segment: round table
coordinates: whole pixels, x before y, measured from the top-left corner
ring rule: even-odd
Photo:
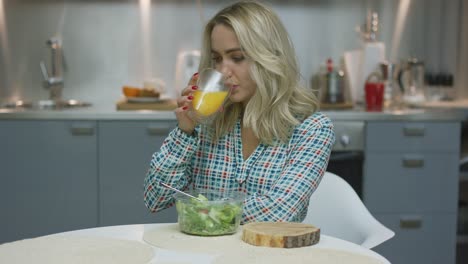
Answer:
[[[146,224],[126,225],[102,227],[79,230],[55,234],[53,235],[80,236],[95,236],[99,237],[123,239],[137,241],[147,244],[143,239],[143,235],[146,230],[157,228],[163,228],[169,225],[174,225],[174,223],[168,224]],[[155,251],[154,257],[151,263],[158,264],[156,263],[178,262],[187,262],[199,264],[211,263],[215,256],[208,254],[184,252],[162,249],[155,247],[153,247]],[[320,242],[313,247],[341,250],[370,256],[380,260],[384,263],[390,263],[387,259],[373,251],[356,244],[340,239],[322,234],[320,238]]]

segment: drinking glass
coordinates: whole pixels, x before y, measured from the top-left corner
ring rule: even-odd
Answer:
[[[213,69],[209,68],[201,71],[197,82],[198,89],[193,92],[192,108],[189,113],[192,119],[197,122],[203,124],[210,124],[222,111],[224,105],[229,95],[230,89],[226,83],[227,79],[225,75]]]

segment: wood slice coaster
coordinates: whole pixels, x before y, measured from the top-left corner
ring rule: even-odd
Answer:
[[[313,245],[319,242],[320,238],[320,229],[312,225],[300,223],[286,222],[259,222],[255,223],[250,223],[243,226],[242,240],[247,243],[252,245],[269,247],[290,248],[304,247]]]

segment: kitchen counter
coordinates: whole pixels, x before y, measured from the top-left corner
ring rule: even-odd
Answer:
[[[148,110],[128,111],[120,111],[110,108],[92,106],[86,108],[58,110],[27,110],[5,109],[0,109],[0,120],[96,120],[173,120],[177,119],[172,111],[152,111]],[[400,111],[384,112],[366,112],[357,108],[352,110],[322,111],[334,121],[461,121],[467,118],[467,111],[457,108],[445,108],[409,109]]]

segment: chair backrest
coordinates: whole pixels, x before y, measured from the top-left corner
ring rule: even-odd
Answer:
[[[309,204],[307,215],[303,222],[314,225],[321,229],[321,233],[343,239],[368,248],[372,248],[393,237],[395,233],[383,225],[372,216],[352,187],[344,180],[338,176],[330,172],[326,172],[321,182],[311,197]]]

